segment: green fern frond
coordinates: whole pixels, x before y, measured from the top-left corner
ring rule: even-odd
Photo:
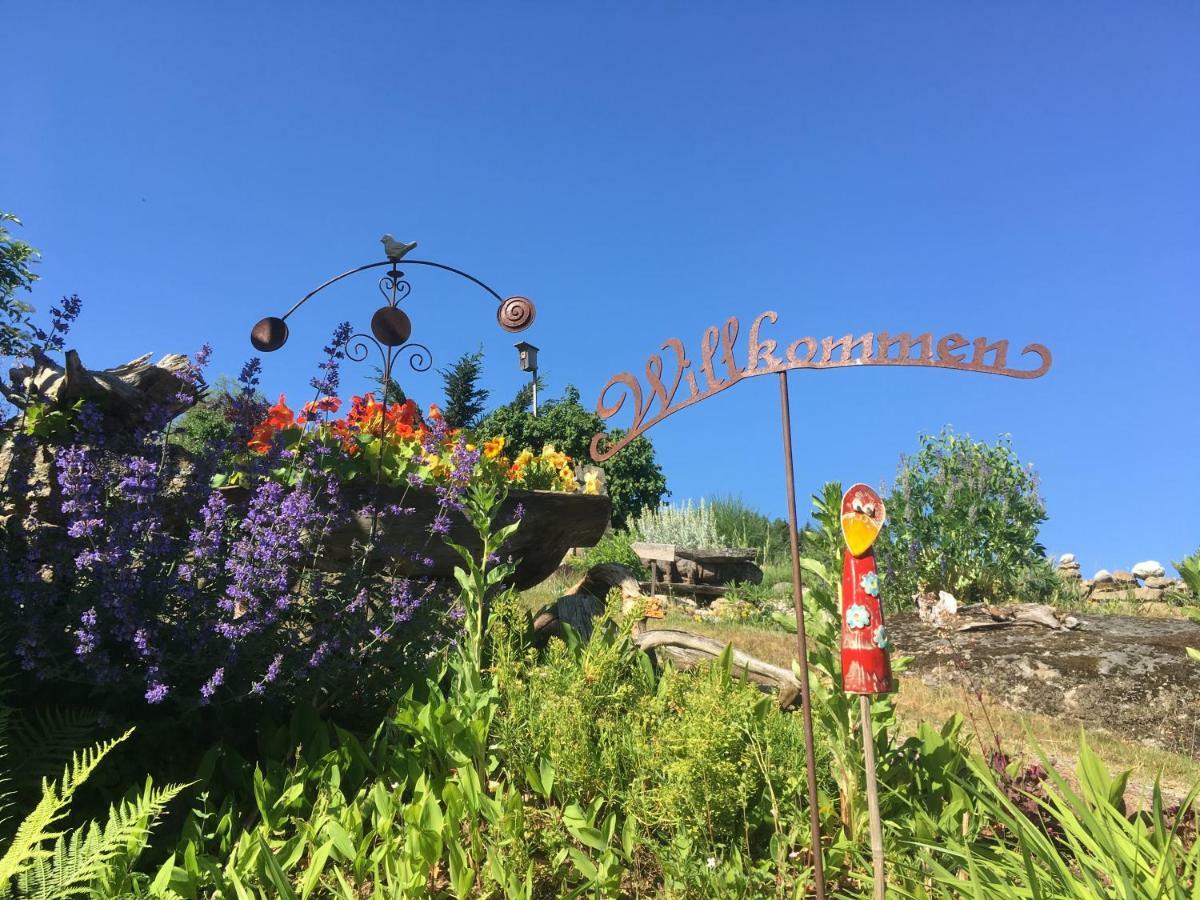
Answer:
[[[55,773],[64,762],[70,759],[77,748],[95,741],[99,716],[96,711],[84,708],[49,708],[37,710],[32,716],[14,717],[9,738],[10,757],[14,762],[10,773],[16,790],[36,789],[43,779]]]
[[[12,711],[9,707],[0,704],[0,832],[3,832],[5,825],[9,819],[8,811],[11,807],[11,800],[13,796],[11,774],[13,767],[12,755],[9,751],[8,744],[8,734]]]
[[[18,884],[20,896],[32,900],[49,900],[87,894],[112,895],[118,893],[119,884],[128,874],[129,868],[144,848],[154,825],[166,807],[186,786],[177,784],[155,789],[148,779],[142,793],[134,799],[110,806],[107,819],[103,825],[91,822],[57,839],[52,859],[38,859],[20,878]]]
[[[43,780],[41,797],[36,807],[20,824],[9,846],[0,861],[0,891],[7,889],[14,877],[37,861],[54,855],[43,845],[62,836],[62,832],[53,829],[61,821],[74,794],[112,749],[127,739],[133,733],[131,729],[119,738],[101,742],[81,752],[74,753],[59,782],[53,783]]]

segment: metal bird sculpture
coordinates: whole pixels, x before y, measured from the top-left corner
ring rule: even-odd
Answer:
[[[386,234],[381,237],[381,242],[384,246],[387,257],[391,262],[396,262],[402,259],[405,255],[413,250],[418,245],[415,241],[406,243],[401,241],[397,241],[391,234]]]

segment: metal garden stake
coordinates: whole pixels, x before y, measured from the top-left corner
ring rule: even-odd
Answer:
[[[890,692],[893,687],[889,656],[891,645],[884,621],[875,557],[872,548],[885,520],[884,502],[867,484],[852,485],[844,494],[841,506],[841,526],[846,546],[843,552],[841,653],[843,689],[847,694],[858,694],[864,751],[875,899],[883,900],[885,885],[884,855],[870,704],[871,695]]]

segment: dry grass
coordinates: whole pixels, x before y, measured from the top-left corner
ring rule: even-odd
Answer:
[[[965,732],[988,748],[998,742],[1010,756],[1037,759],[1036,743],[1062,770],[1071,771],[1075,764],[1081,730],[1080,723],[1007,708],[989,696],[978,697],[965,689],[927,686],[917,677],[901,678],[895,704],[903,735],[912,734],[921,721],[941,724],[957,712],[966,718]],[[1155,748],[1095,729],[1081,729],[1092,749],[1114,770],[1132,770],[1130,799],[1146,800],[1156,775],[1160,776],[1164,791],[1179,799],[1200,781],[1200,762],[1185,754]],[[733,643],[738,649],[769,662],[787,667],[795,655],[795,634],[766,630],[749,625],[704,623],[674,616],[658,626],[681,628]]]

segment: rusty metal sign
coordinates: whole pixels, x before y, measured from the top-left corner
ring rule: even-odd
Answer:
[[[1024,346],[1020,357],[1037,356],[1037,366],[1018,368],[1008,366],[1009,341],[979,337],[971,339],[953,331],[934,339],[933,333],[867,332],[819,339],[807,335],[784,345],[780,338],[764,335],[764,325],[778,322],[778,313],[766,310],[753,321],[744,352],[745,366],[740,365],[737,346],[739,320],[732,316],[721,326],[709,326],[702,335],[698,369],[694,369],[681,340],[671,337],[660,348],[670,353],[666,371],[663,356],[655,352],[646,359],[644,384],[633,372],[621,372],[611,378],[602,389],[595,410],[602,419],[612,419],[632,400],[632,424],[618,439],[602,447],[607,437],[603,431],[593,435],[590,454],[595,461],[603,462],[669,415],[723,391],[748,377],[778,374],[788,513],[794,608],[797,626],[796,660],[798,664],[805,743],[806,779],[812,837],[813,888],[818,900],[826,897],[816,770],[802,576],[799,557],[799,531],[795,492],[788,379],[789,370],[868,366],[924,366],[1029,379],[1042,376],[1051,368],[1052,355],[1046,346],[1034,343]],[[881,839],[876,800],[872,828],[876,899],[884,897]],[[870,734],[869,700],[860,703],[864,734]],[[876,497],[868,517],[883,522],[883,502]],[[864,748],[869,771],[874,769],[873,750],[868,739]],[[681,385],[686,386],[685,394],[676,401]]]
[[[1046,346],[1032,342],[1024,347],[1020,357],[1036,356],[1036,365],[1028,369],[1009,366],[1009,340],[972,339],[953,331],[935,339],[932,332],[895,334],[885,331],[820,338],[807,336],[788,342],[766,335],[764,326],[777,324],[778,313],[767,310],[753,320],[744,351],[745,366],[739,364],[737,342],[740,328],[738,317],[731,317],[721,326],[709,326],[702,336],[697,369],[678,338],[669,338],[660,348],[667,352],[668,362],[658,352],[647,357],[643,380],[629,370],[613,376],[601,391],[595,410],[602,419],[611,419],[631,400],[633,417],[628,431],[615,441],[604,446],[605,434],[597,433],[591,443],[591,457],[599,463],[610,458],[624,446],[673,413],[723,391],[746,378],[798,369],[819,369],[862,366],[915,366],[941,368],[1028,379],[1043,376],[1051,367],[1052,355]],[[685,391],[677,401],[681,386]]]

